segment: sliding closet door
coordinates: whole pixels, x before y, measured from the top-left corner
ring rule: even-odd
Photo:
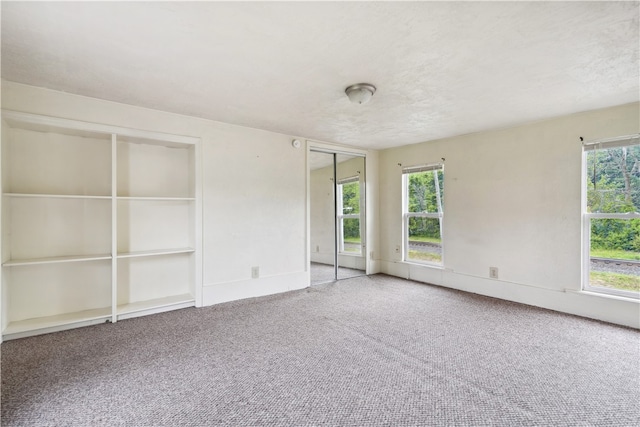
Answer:
[[[338,265],[337,274],[337,279],[342,279],[359,276],[366,274],[366,267],[365,222],[365,157],[337,153],[336,160],[336,217],[337,261]]]
[[[335,193],[335,183],[334,153],[330,153],[311,151],[309,155],[310,193],[310,270],[311,285],[336,281],[336,238]]]
[[[312,149],[309,154],[310,198],[310,281],[312,285],[359,276],[366,274],[365,209],[365,156],[323,151],[316,151]]]

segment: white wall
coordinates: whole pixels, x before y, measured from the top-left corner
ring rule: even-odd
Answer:
[[[640,109],[638,103],[602,110],[582,113],[507,129],[479,133],[380,151],[380,213],[381,267],[383,272],[394,275],[637,327],[640,327],[640,311],[638,302],[579,293],[581,286],[581,178],[582,152],[579,137],[590,140],[640,132]],[[402,246],[401,191],[401,167],[436,162],[445,157],[444,269],[404,263],[400,254],[395,252],[396,245]],[[489,266],[499,267],[499,280],[489,280]]]
[[[298,149],[291,147],[291,136],[252,129],[84,97],[3,81],[2,86],[2,108],[17,111],[146,130],[198,137],[202,138],[203,202],[203,303],[208,304],[302,288],[308,286],[306,229],[307,225],[306,181],[307,177],[306,152],[304,146]],[[251,266],[260,266],[260,279],[251,279]]]

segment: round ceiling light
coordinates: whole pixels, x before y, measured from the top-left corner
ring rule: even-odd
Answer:
[[[376,87],[370,84],[366,83],[360,83],[349,86],[345,90],[345,92],[349,98],[352,103],[361,104],[368,102],[376,91]]]

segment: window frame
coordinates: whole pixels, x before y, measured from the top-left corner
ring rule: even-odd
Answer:
[[[361,215],[362,209],[362,188],[359,175],[355,175],[347,178],[339,179],[337,183],[337,197],[338,207],[337,211],[338,239],[339,244],[338,248],[338,252],[340,255],[361,256],[363,252],[362,237],[363,232]],[[356,252],[345,251],[344,246],[344,219],[358,219],[358,225],[360,237],[360,241],[359,250]],[[359,188],[359,193],[358,201],[359,209],[357,214],[344,214],[343,184],[357,183]]]
[[[443,176],[443,187],[444,185],[444,162],[439,162],[435,163],[430,163],[417,166],[406,167],[402,169],[402,209],[403,241],[402,262],[412,263],[434,267],[444,267],[445,263],[444,238],[444,209],[443,202],[437,175],[437,171],[442,170]],[[409,259],[409,224],[410,218],[435,218],[439,219],[441,245],[441,262],[435,262]],[[409,212],[409,199],[408,176],[413,173],[426,172],[431,171],[436,172],[435,177],[435,190],[437,194],[437,204],[439,212],[435,213],[417,212]]]
[[[587,195],[588,191],[587,170],[587,156],[590,151],[594,151],[613,148],[627,147],[636,145],[640,145],[640,134],[633,134],[583,143],[582,174],[581,184],[582,220],[582,274],[581,287],[583,291],[606,295],[610,295],[638,300],[640,297],[640,293],[618,289],[594,286],[590,285],[591,259],[590,251],[591,247],[591,221],[594,219],[618,219],[627,220],[640,218],[640,212],[616,213],[602,213],[598,212],[594,213],[588,212],[588,206]]]

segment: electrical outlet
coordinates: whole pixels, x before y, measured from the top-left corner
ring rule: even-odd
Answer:
[[[253,266],[251,269],[251,277],[254,279],[259,278],[259,266]]]
[[[489,270],[489,277],[493,279],[498,279],[498,268],[496,267],[490,267]]]

